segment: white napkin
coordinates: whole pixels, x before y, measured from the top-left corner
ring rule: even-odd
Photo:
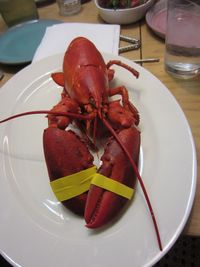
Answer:
[[[118,55],[119,42],[120,30],[120,25],[89,24],[85,23],[62,23],[47,27],[47,28],[43,38],[34,55],[33,62],[52,55],[60,53],[64,53],[69,44],[75,37],[82,36],[87,38],[93,42],[96,46],[99,51],[104,52],[110,53]]]

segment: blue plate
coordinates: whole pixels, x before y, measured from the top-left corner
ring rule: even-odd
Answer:
[[[28,21],[14,26],[10,28],[4,33],[0,37],[0,63],[7,64],[13,64],[11,65],[19,64],[23,64],[31,62],[36,50],[42,39],[46,29],[46,27],[50,26],[54,24],[62,23],[62,21],[54,20],[35,20],[31,21]]]

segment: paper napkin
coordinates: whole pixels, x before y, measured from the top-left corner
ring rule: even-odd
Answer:
[[[37,49],[33,59],[33,62],[52,55],[60,53],[64,53],[70,42],[75,38],[79,36],[85,37],[92,41],[96,46],[99,51],[104,52],[110,53],[118,55],[119,42],[120,30],[120,26],[118,25],[91,24],[85,23],[62,23],[47,27],[47,28],[43,38],[38,48]]]

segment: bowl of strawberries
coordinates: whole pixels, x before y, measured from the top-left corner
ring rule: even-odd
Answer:
[[[144,17],[148,9],[153,5],[154,1],[155,0],[94,0],[100,16],[105,22],[115,24],[128,24],[133,23],[138,21]]]

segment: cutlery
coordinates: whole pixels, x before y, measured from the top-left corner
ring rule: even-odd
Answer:
[[[144,59],[132,60],[136,63],[149,63],[154,62],[158,62],[161,60],[158,58],[146,58],[148,59]]]
[[[128,42],[133,44],[137,43],[141,43],[139,42],[141,41],[135,38],[130,37],[122,35],[120,35],[120,40]]]
[[[137,49],[141,46],[140,45],[139,43],[136,43],[134,44],[121,47],[118,49],[119,53],[127,52],[133,50]]]

